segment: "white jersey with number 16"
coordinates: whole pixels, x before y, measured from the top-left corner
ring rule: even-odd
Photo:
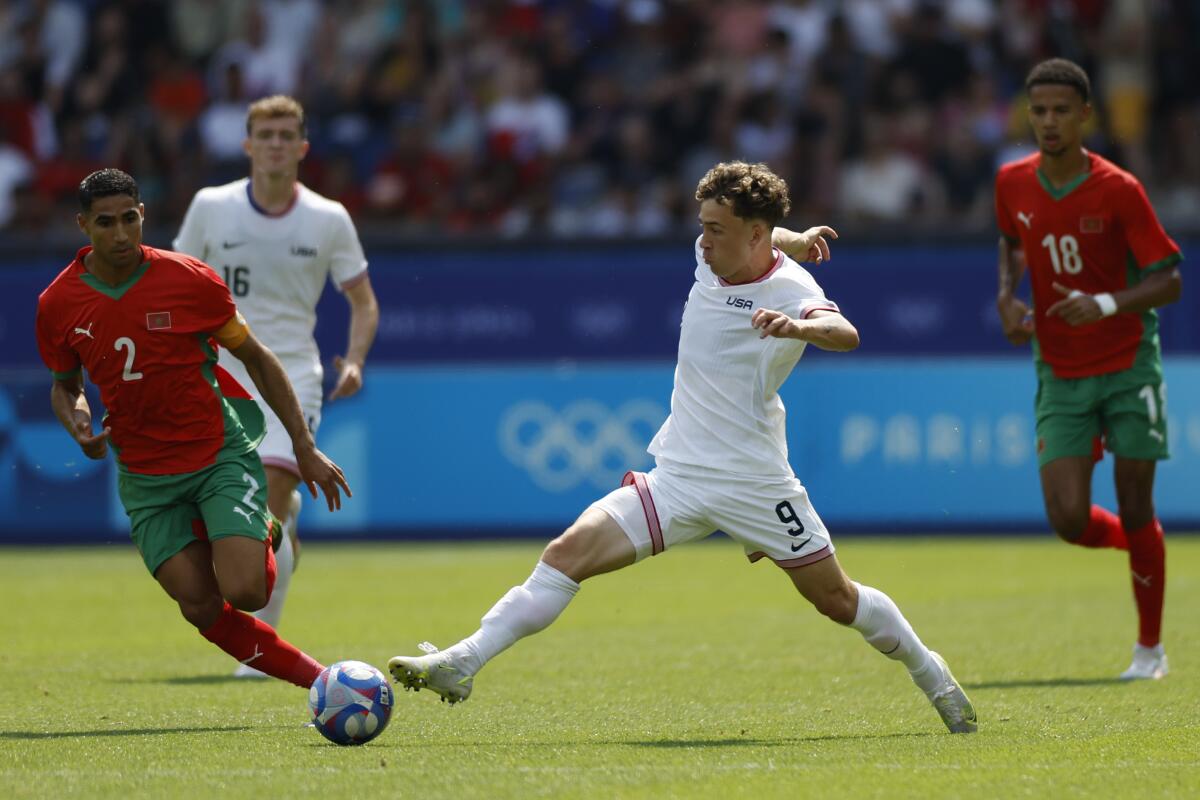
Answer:
[[[365,278],[367,266],[363,250],[346,208],[298,184],[292,205],[281,214],[269,215],[252,201],[248,177],[222,186],[201,189],[193,199],[173,248],[207,262],[226,280],[236,304],[258,338],[281,359],[289,373],[312,368],[320,380],[322,369],[313,333],[316,321],[316,306],[328,279],[340,292]]]

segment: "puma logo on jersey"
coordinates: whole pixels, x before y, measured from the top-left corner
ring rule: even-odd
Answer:
[[[233,511],[241,515],[246,519],[248,523],[253,524],[253,519],[250,513],[238,506],[234,506]]]
[[[303,246],[296,245],[291,247],[291,254],[295,256],[304,257],[316,257],[318,252],[316,248],[312,248]]]
[[[260,657],[265,654],[260,650],[258,643],[255,643],[254,649],[254,653],[249,657],[243,660],[240,660],[240,663],[247,665],[254,661]]]
[[[1149,435],[1154,438],[1161,443],[1165,441],[1163,434],[1159,431],[1154,429],[1149,429],[1148,432]]]
[[[1029,214],[1027,215],[1023,212],[1018,212],[1016,216],[1026,227],[1027,229],[1031,229],[1031,222],[1034,214]]]
[[[74,334],[79,334],[85,336],[90,339],[95,339],[92,333],[92,329],[94,326],[94,322],[90,323],[86,329],[78,327],[74,327]]]
[[[739,309],[744,309],[748,310],[753,308],[753,303],[751,300],[744,298],[737,298],[730,296],[727,300],[726,304]]]

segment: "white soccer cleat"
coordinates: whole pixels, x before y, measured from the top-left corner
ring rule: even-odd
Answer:
[[[926,694],[930,701],[951,733],[975,733],[978,727],[976,713],[970,701],[950,670],[944,659],[936,652],[930,651],[931,656],[943,673],[944,680],[937,688]]]
[[[271,677],[261,671],[247,664],[240,664],[233,674],[234,678],[259,679],[266,679]]]
[[[1153,647],[1146,647],[1135,643],[1133,650],[1133,658],[1130,667],[1119,676],[1119,680],[1126,681],[1145,679],[1157,680],[1168,674],[1168,662],[1162,642]]]
[[[470,696],[473,685],[473,676],[462,670],[453,657],[428,642],[422,642],[418,647],[425,652],[425,656],[399,656],[391,658],[388,663],[389,670],[396,684],[415,691],[426,688],[440,695],[442,700],[452,705],[465,700]]]

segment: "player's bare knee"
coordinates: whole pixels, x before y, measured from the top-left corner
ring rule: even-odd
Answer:
[[[250,612],[258,611],[266,605],[269,598],[265,586],[246,585],[236,587],[225,592],[225,599],[234,607],[240,610]]]
[[[1076,542],[1082,537],[1088,525],[1090,517],[1090,508],[1084,507],[1082,510],[1066,504],[1048,501],[1046,507],[1048,520],[1056,535],[1067,542]]]
[[[586,529],[576,523],[570,527],[562,534],[550,542],[544,550],[541,559],[546,564],[567,575],[573,575],[582,567],[588,548]]]
[[[182,615],[187,621],[198,629],[203,631],[215,624],[221,613],[224,606],[222,598],[214,595],[209,597],[182,599],[176,600]]]

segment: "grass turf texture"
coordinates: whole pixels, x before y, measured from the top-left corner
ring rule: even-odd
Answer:
[[[399,694],[389,729],[368,746],[339,749],[308,728],[305,691],[280,683],[229,679],[234,663],[198,636],[145,573],[132,549],[0,550],[0,674],[7,698],[0,706],[0,797],[296,797],[317,795],[467,797],[1195,797],[1200,789],[1200,626],[1200,538],[1169,539],[1170,569],[1165,637],[1175,672],[1162,682],[1125,685],[1112,680],[1127,665],[1136,626],[1124,553],[1084,551],[1041,539],[843,539],[839,557],[851,576],[889,592],[927,643],[945,655],[980,712],[980,734],[951,737],[900,665],[872,651],[857,634],[818,617],[769,564],[749,566],[728,540],[689,546],[588,584],[556,625],[502,655],[481,674],[469,702],[451,709],[430,693]],[[495,598],[528,575],[539,545],[307,545],[282,627],[283,634],[324,662],[353,657],[378,665],[426,638],[444,646],[469,632]]]

